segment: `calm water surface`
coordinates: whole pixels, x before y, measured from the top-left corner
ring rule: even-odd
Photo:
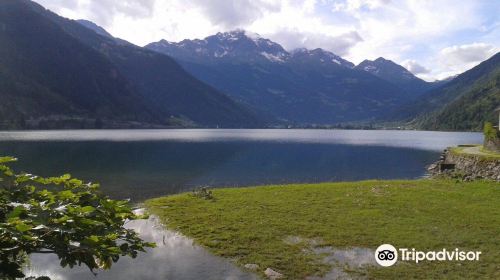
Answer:
[[[115,198],[130,198],[137,201],[156,196],[187,191],[201,185],[218,186],[238,186],[371,179],[419,178],[425,175],[425,166],[436,160],[444,147],[460,144],[482,142],[482,136],[478,133],[403,131],[312,130],[230,130],[201,129],[197,130],[82,130],[15,132],[0,132],[0,155],[11,155],[19,158],[16,169],[47,176],[57,175],[69,172],[76,177],[95,182],[100,182],[104,191]]]
[[[171,231],[163,229],[154,216],[147,220],[138,220],[129,222],[126,226],[137,231],[143,239],[157,244],[156,248],[148,249],[146,253],[139,253],[136,259],[125,257],[121,258],[109,271],[98,270],[96,277],[85,267],[64,268],[60,267],[58,258],[53,255],[32,255],[28,266],[25,270],[25,274],[29,276],[47,276],[54,280],[172,280],[258,280],[256,276],[248,272],[244,272],[226,259],[214,256],[201,247],[194,244],[192,240]]]
[[[417,178],[425,175],[425,166],[436,160],[443,148],[457,144],[480,143],[483,137],[477,133],[458,133],[403,131],[304,130],[89,130],[65,131],[0,132],[0,155],[11,155],[19,158],[16,169],[47,176],[70,172],[75,176],[87,180],[101,182],[103,191],[116,198],[131,198],[136,201],[155,196],[188,191],[199,185],[222,186],[240,186],[302,182],[342,181],[375,178],[385,179],[404,178]],[[153,220],[135,221],[128,226],[138,231],[144,239],[156,242],[159,246],[139,255],[137,259],[123,258],[109,271],[101,272],[95,278],[86,268],[62,269],[56,257],[48,255],[36,255],[31,257],[31,265],[26,271],[28,275],[47,275],[54,279],[152,279],[255,279],[254,275],[241,271],[228,261],[211,255],[188,239],[169,231],[158,228]]]

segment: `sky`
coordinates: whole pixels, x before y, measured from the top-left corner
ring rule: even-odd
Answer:
[[[386,58],[400,64],[419,77],[428,81],[446,78],[466,71],[500,51],[500,1],[495,0],[298,0],[34,0],[40,4],[64,17],[90,20],[101,26],[113,35],[141,46],[163,39],[176,42],[186,39],[202,38],[221,32],[242,29],[252,32],[281,44],[287,50],[303,47],[311,49],[323,48],[357,64],[366,59]]]

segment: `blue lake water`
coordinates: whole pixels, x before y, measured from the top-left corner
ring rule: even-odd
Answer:
[[[247,130],[187,129],[183,130],[78,130],[54,131],[0,132],[0,154],[18,157],[20,161],[14,165],[17,171],[28,171],[33,174],[49,176],[67,173],[86,180],[101,183],[104,192],[115,198],[130,198],[136,202],[151,197],[187,191],[202,185],[217,187],[224,186],[243,186],[267,184],[302,183],[372,179],[420,178],[426,174],[426,166],[436,160],[443,149],[457,144],[478,143],[482,142],[482,135],[478,133],[405,131],[321,130]]]
[[[10,155],[20,158],[15,169],[46,176],[69,172],[82,179],[101,183],[103,191],[113,197],[128,198],[139,201],[150,197],[188,191],[199,185],[208,185],[212,187],[355,180],[377,178],[381,179],[414,178],[425,176],[427,165],[437,160],[441,151],[448,146],[482,142],[482,135],[478,133],[427,132],[415,131],[300,130],[200,130],[88,130],[52,131],[0,132],[0,155]],[[139,280],[168,279],[257,279],[253,274],[240,270],[228,261],[210,254],[186,238],[157,226],[154,222],[141,220],[127,225],[140,233],[143,238],[157,243],[158,247],[139,255],[137,259],[122,258],[108,271],[100,271],[96,277],[83,267],[61,268],[56,257],[51,255],[33,255],[26,271],[27,275],[48,275],[54,280],[79,279],[135,279]]]

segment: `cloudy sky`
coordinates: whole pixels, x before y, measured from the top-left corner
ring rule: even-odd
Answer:
[[[315,48],[320,47],[331,51],[357,64],[365,59],[375,59],[381,56],[399,63],[423,79],[430,80],[446,78],[471,68],[500,50],[500,1],[496,0],[305,0],[97,0],[35,0],[45,7],[65,17],[76,19],[88,19],[107,29],[111,34],[141,46],[162,39],[177,41],[184,39],[203,38],[221,31],[227,31],[239,28],[254,32],[279,43],[289,50],[299,47]]]

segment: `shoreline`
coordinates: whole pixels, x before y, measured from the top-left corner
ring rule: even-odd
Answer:
[[[497,267],[500,248],[496,248],[494,237],[500,235],[500,228],[493,222],[500,213],[496,206],[499,202],[498,183],[491,181],[460,182],[455,180],[422,179],[418,180],[375,180],[352,182],[259,186],[240,189],[236,188],[211,189],[213,198],[186,193],[147,200],[145,204],[149,212],[159,217],[165,226],[191,238],[214,254],[233,260],[239,266],[253,271],[263,277],[268,277],[265,272],[268,268],[283,275],[284,279],[302,279],[309,277],[321,278],[332,273],[363,278],[399,278],[413,275],[428,278],[434,278],[444,275],[469,278],[498,277]],[[470,263],[460,262],[459,266],[454,262],[410,264],[397,265],[388,269],[368,263],[356,264],[338,261],[335,256],[358,253],[367,256],[379,245],[386,243],[420,249],[440,249],[444,246],[483,251],[483,266],[478,269]]]
[[[461,180],[469,181],[479,179],[487,179],[500,182],[500,153],[487,150],[481,145],[460,145],[456,147],[450,147],[444,150],[441,156],[440,160],[430,165],[427,169],[431,177],[442,177],[457,178]]]
[[[387,127],[383,128],[352,127],[299,127],[301,126],[293,127],[272,127],[274,126],[266,127],[183,127],[167,126],[159,127],[152,126],[150,127],[119,127],[97,128],[80,128],[76,127],[72,128],[47,128],[39,129],[35,128],[21,129],[0,129],[0,132],[26,132],[49,131],[108,131],[131,130],[139,130],[137,131],[146,130],[343,130],[376,131],[419,131],[423,132],[464,133],[482,133],[478,130],[430,130],[410,128]]]

